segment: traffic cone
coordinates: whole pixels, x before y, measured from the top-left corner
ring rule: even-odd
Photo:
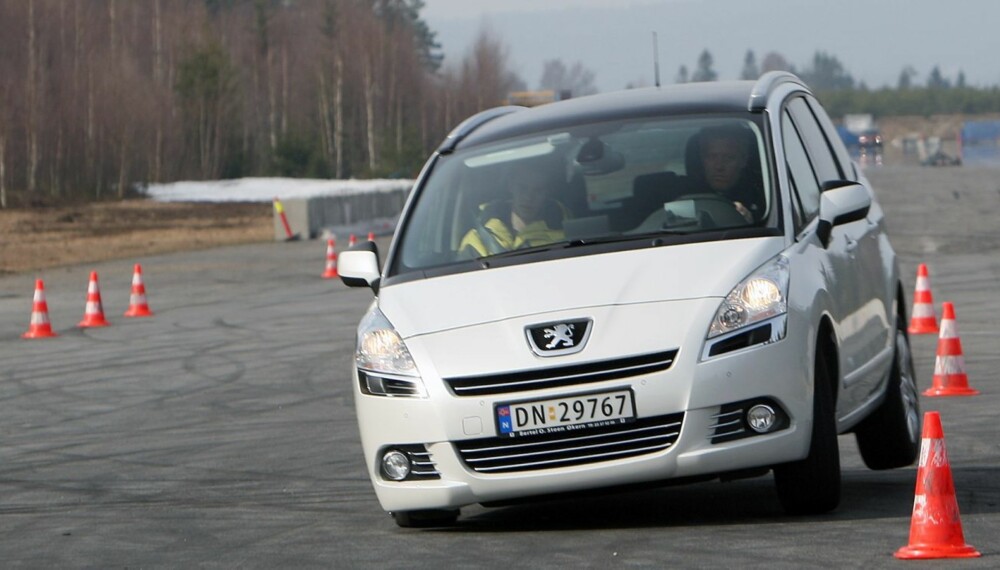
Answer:
[[[369,231],[367,237],[367,241],[372,242],[375,240],[375,235],[373,231]]]
[[[922,393],[927,396],[968,396],[979,395],[978,391],[969,387],[961,344],[957,331],[954,308],[952,302],[944,302],[943,311],[932,387]]]
[[[59,335],[52,330],[48,315],[47,303],[45,298],[44,289],[44,284],[42,279],[36,279],[31,318],[28,331],[22,334],[22,338],[31,339],[37,338],[54,337]]]
[[[130,297],[130,303],[128,308],[124,315],[126,317],[147,317],[154,316],[148,305],[144,286],[142,278],[142,270],[140,264],[135,264]]]
[[[938,326],[936,321],[928,273],[926,265],[921,263],[918,268],[910,326],[908,330],[910,334],[929,334],[938,332]]]
[[[335,239],[328,239],[327,243],[326,262],[325,272],[322,274],[322,278],[329,279],[339,277],[337,269],[337,255],[335,249]]]
[[[111,324],[106,321],[98,284],[98,275],[96,271],[92,271],[90,275],[87,293],[87,298],[83,320],[77,326],[82,328],[107,326]]]
[[[357,239],[355,234],[351,233],[349,237],[348,246],[350,248],[354,247],[357,243]]]
[[[965,542],[949,461],[947,456],[939,412],[931,411],[925,413],[919,462],[908,546],[899,549],[894,553],[895,558],[906,559],[968,558],[982,555]]]

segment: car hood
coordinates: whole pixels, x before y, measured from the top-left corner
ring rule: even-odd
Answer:
[[[380,288],[378,306],[403,338],[529,315],[580,308],[714,297],[722,298],[749,273],[782,250],[783,239],[779,237],[760,238],[657,247],[494,268],[395,284]]]

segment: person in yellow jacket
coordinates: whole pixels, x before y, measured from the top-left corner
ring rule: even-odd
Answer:
[[[511,194],[509,199],[488,202],[480,205],[474,227],[467,232],[460,243],[459,252],[462,256],[473,258],[482,257],[516,249],[549,244],[565,239],[561,222],[570,216],[565,207],[549,196],[553,186],[543,171],[534,169],[519,169],[512,173],[508,181],[508,188]]]

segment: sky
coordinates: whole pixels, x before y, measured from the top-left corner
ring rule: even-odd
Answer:
[[[704,48],[711,52],[720,79],[737,79],[747,50],[752,48],[759,64],[767,52],[778,52],[799,69],[808,67],[817,50],[837,57],[852,76],[870,87],[895,86],[903,66],[911,65],[917,70],[916,83],[924,83],[935,64],[952,83],[962,70],[970,86],[1000,85],[1000,0],[426,0],[422,15],[441,43],[446,65],[459,63],[483,25],[491,27],[507,45],[510,66],[530,88],[537,88],[544,61],[557,58],[570,65],[578,60],[595,73],[595,84],[600,91],[620,90],[628,84],[652,85],[654,77],[652,32],[658,35],[661,82],[673,82],[681,64],[692,70]]]

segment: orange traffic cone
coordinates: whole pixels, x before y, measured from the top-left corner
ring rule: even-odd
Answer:
[[[325,272],[321,276],[326,279],[337,278],[339,277],[337,269],[337,255],[335,249],[335,239],[328,239],[327,243],[326,262]]]
[[[357,241],[355,234],[351,233],[349,237],[348,246],[350,248],[356,245]]]
[[[968,396],[979,395],[978,391],[969,387],[961,344],[957,331],[954,308],[952,302],[944,302],[943,307],[943,312],[932,387],[922,393],[927,396]]]
[[[375,240],[375,235],[373,231],[369,231],[367,237],[367,241],[372,242]]]
[[[938,332],[938,326],[936,321],[931,290],[927,268],[925,264],[920,264],[918,268],[910,326],[908,330],[910,334],[929,334]]]
[[[44,289],[44,284],[42,279],[37,279],[34,292],[33,305],[30,323],[28,331],[22,334],[22,338],[31,339],[37,338],[54,337],[59,335],[52,330],[48,315],[47,303],[45,298]]]
[[[903,559],[969,558],[982,555],[965,542],[949,461],[947,456],[939,412],[925,412],[920,455],[908,546],[902,547],[894,553],[895,557]]]
[[[82,328],[108,326],[110,323],[106,321],[98,284],[98,276],[96,271],[92,271],[90,275],[87,293],[87,298],[83,320],[77,326]]]
[[[142,270],[140,264],[135,264],[130,297],[130,303],[128,308],[124,315],[126,317],[145,317],[154,316],[148,305],[144,285],[142,278]]]

